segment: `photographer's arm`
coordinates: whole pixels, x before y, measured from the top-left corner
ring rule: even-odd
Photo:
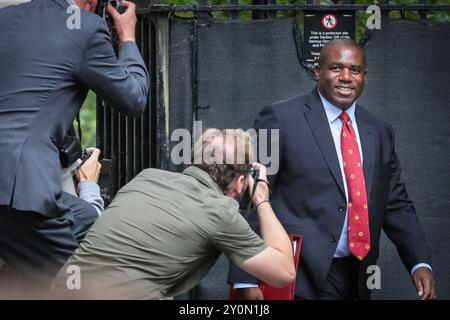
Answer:
[[[91,89],[98,95],[107,102],[108,105],[125,114],[131,116],[140,116],[146,107],[149,85],[149,78],[147,69],[134,39],[136,23],[135,5],[128,2],[124,2],[127,9],[122,15],[117,14],[115,20],[113,12],[113,17],[120,40],[119,57],[117,58],[115,53],[111,44],[111,39],[107,25],[104,20],[99,20],[89,34],[89,38],[83,47],[82,52],[82,56],[79,68],[76,72],[77,76],[86,87]],[[116,10],[108,7],[108,11]]]
[[[97,183],[99,178],[100,173],[101,165],[98,160],[100,154],[100,150],[96,148],[88,148],[87,150],[90,154],[90,156],[80,168],[76,172],[76,177],[78,182],[77,188],[77,192],[80,198],[93,205],[99,216],[103,212],[104,208],[104,202],[100,194],[100,189]]]
[[[260,143],[258,145],[258,155],[279,155],[282,157],[286,152],[283,151],[282,138],[282,131],[279,130],[281,121],[278,114],[273,106],[266,106],[261,111],[255,120],[254,127],[258,134],[267,133],[267,137],[261,136],[259,138]],[[239,300],[253,299],[262,298],[262,293],[256,281],[241,271],[232,264],[230,267],[230,282],[232,282],[235,290],[235,293]],[[269,175],[268,180],[272,189],[277,188],[278,178],[281,174],[282,168],[280,168],[276,174]],[[272,145],[271,141],[278,141],[280,144]],[[258,161],[266,163],[267,159],[258,159]],[[262,141],[266,141],[268,145],[263,145]],[[282,160],[281,158],[276,162],[281,164]],[[271,136],[278,133],[280,136]],[[259,149],[264,146],[264,151]],[[270,163],[270,167],[274,165],[274,163]],[[277,158],[270,158],[271,161]],[[255,231],[255,225],[253,224],[253,228]]]
[[[255,193],[252,200],[254,205],[257,209],[258,219],[259,217],[261,235],[268,247],[257,255],[244,261],[240,266],[243,270],[276,287],[285,287],[294,281],[296,274],[294,265],[292,245],[290,240],[286,232],[273,211],[270,202],[268,201],[269,195],[269,189],[267,183],[261,182],[257,186]],[[258,164],[254,164],[260,171],[260,179],[267,181],[266,168],[262,165]],[[253,179],[250,177],[249,186],[250,191],[253,187]]]
[[[121,45],[126,42],[129,41],[135,42],[135,31],[137,20],[135,12],[136,6],[133,2],[123,1],[123,4],[125,8],[125,13],[121,14],[112,6],[108,3],[107,9],[108,13],[112,18],[114,22],[114,27],[117,33],[118,38]]]
[[[92,205],[96,211],[99,216],[101,215],[104,210],[104,202],[102,198],[101,198],[99,185],[94,182],[90,181],[85,181],[78,184],[77,188],[77,192],[80,198]]]

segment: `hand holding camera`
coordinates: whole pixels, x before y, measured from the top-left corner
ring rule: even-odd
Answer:
[[[87,151],[90,155],[85,155],[83,160],[81,159],[78,160],[78,167],[76,171],[76,177],[79,182],[88,181],[92,181],[97,183],[99,178],[101,166],[100,162],[98,161],[100,153],[100,150],[96,148],[88,148]]]
[[[252,168],[253,172],[250,174],[249,181],[248,189],[250,193],[252,204],[256,207],[264,201],[269,199],[269,184],[267,178],[267,171],[265,166],[259,163],[252,163]],[[254,188],[255,182],[257,183],[256,188]]]
[[[117,34],[120,45],[127,41],[131,41],[135,42],[135,31],[137,22],[136,11],[136,5],[132,2],[127,1],[123,0],[124,1],[115,1],[116,5],[114,8],[113,2],[109,1],[106,9],[108,14],[113,20],[114,24],[114,28]]]

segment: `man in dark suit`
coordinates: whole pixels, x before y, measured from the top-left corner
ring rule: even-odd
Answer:
[[[300,299],[369,299],[371,292],[366,282],[372,273],[368,267],[377,263],[382,228],[395,245],[405,266],[410,273],[419,296],[423,299],[435,299],[435,286],[431,270],[431,259],[419,221],[400,175],[400,165],[396,155],[393,129],[355,102],[362,92],[366,75],[366,65],[364,51],[352,40],[338,39],[330,42],[322,49],[318,66],[314,69],[318,87],[308,94],[291,98],[266,107],[260,113],[255,123],[255,129],[279,129],[280,170],[269,179],[273,191],[272,206],[288,233],[303,235],[303,240],[295,296]],[[229,281],[235,283],[239,297],[246,299],[262,298],[262,291],[239,282],[249,282],[249,278],[232,266]]]
[[[71,198],[62,192],[58,150],[90,88],[118,111],[131,115],[140,115],[146,107],[148,90],[148,73],[135,42],[135,28],[137,20],[133,3],[124,1],[125,11],[122,15],[109,5],[108,12],[113,18],[119,41],[119,59],[115,55],[107,25],[104,19],[94,13],[98,0],[36,0],[0,10],[0,245],[0,255],[9,266],[17,269],[45,286],[49,285],[53,276],[78,245],[77,237],[79,230],[89,228],[79,218],[97,214],[94,208],[76,197]]]

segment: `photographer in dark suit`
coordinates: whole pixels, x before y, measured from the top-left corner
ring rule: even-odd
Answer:
[[[47,287],[58,269],[78,246],[75,230],[90,227],[77,224],[74,214],[80,210],[89,210],[85,214],[97,215],[94,208],[76,197],[67,199],[62,191],[58,150],[90,88],[117,110],[128,115],[140,115],[146,107],[148,90],[148,73],[135,42],[136,19],[134,3],[124,1],[125,12],[121,15],[109,4],[107,10],[114,22],[119,42],[119,58],[114,52],[106,21],[94,13],[98,0],[35,0],[0,10],[0,244],[0,255],[10,267],[20,271],[39,286]]]
[[[71,232],[79,243],[85,236],[89,228],[102,213],[104,209],[104,203],[100,193],[100,188],[97,183],[99,178],[101,166],[99,160],[100,150],[96,148],[88,148],[85,152],[89,153],[89,157],[83,161],[79,159],[72,164],[68,169],[64,168],[63,172],[69,170],[68,174],[63,176],[63,191],[61,195],[60,201],[69,206],[73,215],[73,220]],[[0,256],[0,299],[11,299],[38,298],[43,297],[44,292],[40,286],[36,286],[35,281],[30,282],[28,277],[23,277],[23,270],[13,269],[3,261]],[[5,228],[2,231],[4,237],[34,238],[33,234],[16,228],[9,229]],[[29,251],[22,254],[36,257],[41,247],[42,242],[38,242],[38,247],[34,246],[28,250],[33,250],[33,252]],[[13,219],[17,219],[14,215],[10,215],[6,217]],[[38,274],[39,280],[46,279],[40,274]],[[48,234],[47,238],[57,239]],[[9,227],[10,223],[5,223],[5,227]],[[48,257],[44,253],[43,259]]]

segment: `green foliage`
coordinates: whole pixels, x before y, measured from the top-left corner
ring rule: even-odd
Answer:
[[[96,146],[96,97],[95,92],[89,91],[88,95],[80,111],[80,118],[82,133],[82,146],[85,148]],[[78,122],[74,121],[74,126],[77,131],[77,123]]]
[[[366,28],[366,24],[367,18],[371,15],[363,11],[358,11],[356,14],[356,40],[359,40],[363,34]],[[439,22],[450,22],[450,13],[443,11],[427,12],[427,17],[430,21]],[[401,13],[398,11],[391,11],[389,15],[390,19],[398,19],[403,18],[416,20],[420,18],[419,14],[415,11],[408,11]],[[157,3],[165,4],[188,5],[194,4],[198,6],[199,0],[161,0]],[[420,3],[420,0],[390,0],[390,4],[416,4]],[[306,0],[277,0],[276,4],[304,4]],[[208,4],[213,5],[225,5],[230,4],[230,0],[208,0]],[[229,19],[229,13],[225,12],[213,12],[213,16],[218,19]],[[354,0],[354,4],[377,4],[382,1],[377,0]],[[426,0],[426,4],[441,4],[448,3],[449,0]],[[240,19],[251,19],[251,11],[244,11],[240,13]],[[278,17],[290,16],[294,13],[287,11],[279,11],[277,14]],[[240,0],[239,5],[248,5],[252,4],[252,0]],[[193,17],[192,13],[177,13],[177,16],[188,17]],[[303,15],[301,12],[296,14],[301,26],[303,19]],[[315,3],[332,3],[328,0],[316,0]]]

